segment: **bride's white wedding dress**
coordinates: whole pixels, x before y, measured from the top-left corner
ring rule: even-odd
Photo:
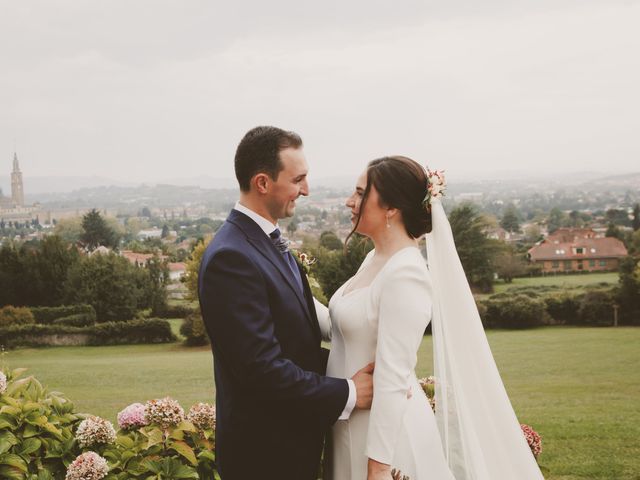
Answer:
[[[369,457],[398,469],[413,480],[454,480],[445,458],[434,415],[415,375],[418,349],[431,316],[432,287],[429,272],[418,247],[407,247],[395,253],[386,263],[369,286],[344,293],[348,281],[332,297],[329,306],[332,336],[327,376],[349,378],[365,365],[375,361],[373,403],[370,411],[354,410],[347,421],[336,421],[327,444],[324,471],[326,480],[367,480],[367,462]],[[372,251],[360,268],[359,272],[366,266],[372,257]]]

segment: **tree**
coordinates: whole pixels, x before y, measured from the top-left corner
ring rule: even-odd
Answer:
[[[82,221],[81,217],[75,217],[71,218],[66,218],[58,220],[57,219],[53,234],[61,238],[64,242],[74,244],[78,242],[83,234]]]
[[[549,233],[552,233],[563,225],[565,221],[566,215],[559,208],[555,207],[550,211],[547,223]]]
[[[6,244],[0,247],[0,307],[7,305],[17,306],[26,304],[26,286],[28,282],[25,277],[25,271],[21,255],[14,245]]]
[[[161,237],[163,239],[167,238],[169,235],[170,231],[168,226],[166,225],[168,224],[164,224],[162,228]]]
[[[29,294],[28,305],[56,306],[62,304],[64,300],[65,289],[64,285],[69,271],[79,260],[78,250],[65,242],[59,236],[46,236],[34,251],[25,256],[24,262],[27,275],[29,279]]]
[[[521,256],[516,253],[512,247],[506,247],[503,251],[496,256],[495,261],[496,272],[500,278],[501,278],[507,283],[511,283],[514,277],[523,275],[525,271],[525,263]]]
[[[638,231],[640,228],[640,204],[636,203],[633,208],[633,212],[632,227],[634,231]]]
[[[320,237],[319,245],[329,250],[342,251],[344,247],[342,242],[333,231],[323,231]]]
[[[149,259],[143,269],[139,269],[138,288],[141,294],[138,300],[138,309],[143,309],[150,308],[154,316],[166,310],[167,302],[167,292],[166,288],[169,283],[169,272],[167,264],[157,256]]]
[[[326,297],[330,298],[340,286],[355,274],[362,263],[367,254],[373,247],[371,240],[355,233],[347,245],[346,250],[329,250],[323,247],[319,247],[313,254],[317,261],[313,267],[313,274],[320,284]]]
[[[112,228],[109,227],[104,219],[96,209],[93,209],[82,217],[82,224],[83,232],[80,238],[81,241],[88,250],[92,251],[101,245],[107,247],[116,247],[118,242],[117,236]]]
[[[620,311],[623,322],[631,324],[640,324],[640,260],[630,255],[621,260],[620,269],[619,285],[616,296],[616,300],[620,306]]]
[[[493,288],[494,271],[493,266],[493,260],[497,252],[497,244],[485,235],[486,223],[473,204],[469,203],[464,203],[452,211],[449,218],[458,253],[470,285],[482,292],[491,292]]]
[[[188,292],[188,298],[193,301],[198,300],[198,282],[199,270],[203,255],[212,237],[208,237],[197,243],[192,252],[186,266],[186,273],[182,280],[186,287]],[[186,338],[187,345],[202,345],[208,343],[208,338],[201,313],[199,310],[185,318],[181,327],[180,331]]]
[[[144,293],[140,291],[141,281],[140,267],[133,266],[127,259],[111,253],[106,255],[100,254],[84,257],[70,269],[65,286],[65,295],[67,303],[80,303],[92,305],[96,311],[98,322],[131,320],[135,315]]]
[[[520,232],[520,222],[518,212],[514,205],[509,205],[505,210],[499,225],[505,230],[511,233],[515,233]]]
[[[621,240],[623,239],[623,234],[617,226],[612,222],[610,222],[608,226],[607,230],[605,234],[606,237],[612,237],[617,238]]]
[[[297,220],[294,216],[289,222],[287,226],[287,231],[289,235],[293,235],[298,229],[298,224]]]

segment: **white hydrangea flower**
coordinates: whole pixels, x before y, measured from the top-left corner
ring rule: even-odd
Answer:
[[[80,423],[76,432],[76,439],[82,449],[97,444],[107,444],[115,442],[116,438],[116,432],[111,422],[100,417],[94,416],[89,416]]]
[[[187,419],[196,426],[199,430],[215,429],[216,421],[216,410],[214,405],[203,403],[198,403],[192,406],[188,414]]]
[[[107,476],[109,469],[106,459],[94,452],[85,452],[77,457],[68,467],[65,480],[100,480]]]
[[[145,406],[145,417],[148,423],[155,423],[160,425],[164,428],[166,428],[177,425],[185,419],[184,411],[177,401],[169,397],[166,397],[162,399],[156,399],[148,401]]]
[[[2,372],[0,370],[0,395],[4,393],[6,391],[7,385],[7,379],[6,375]]]

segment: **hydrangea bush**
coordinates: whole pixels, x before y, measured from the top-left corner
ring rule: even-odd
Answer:
[[[67,467],[79,453],[74,434],[76,427],[82,420],[84,416],[75,413],[73,404],[59,392],[48,392],[33,376],[21,378],[26,369],[0,372],[0,478],[9,480],[18,479],[55,480],[64,478]]]
[[[0,372],[0,478],[4,480],[115,480],[192,479],[217,480],[214,452],[215,406],[203,403],[193,405],[186,416],[183,409],[177,401],[168,397],[130,405],[118,414],[118,432],[109,421],[99,417],[75,413],[73,404],[60,393],[47,391],[34,377],[20,378],[26,369],[19,369],[9,372]]]

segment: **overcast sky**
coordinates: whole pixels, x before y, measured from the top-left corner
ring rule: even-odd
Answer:
[[[234,149],[245,131],[258,124],[270,124],[297,131],[303,137],[312,177],[359,174],[368,160],[387,154],[401,153],[456,174],[482,171],[535,170],[630,172],[640,170],[640,1],[597,0],[369,1],[325,0],[319,3],[296,0],[247,1],[145,0],[0,1],[0,175],[9,174],[15,144],[24,175],[100,175],[122,180],[151,182],[181,177],[232,177]]]

